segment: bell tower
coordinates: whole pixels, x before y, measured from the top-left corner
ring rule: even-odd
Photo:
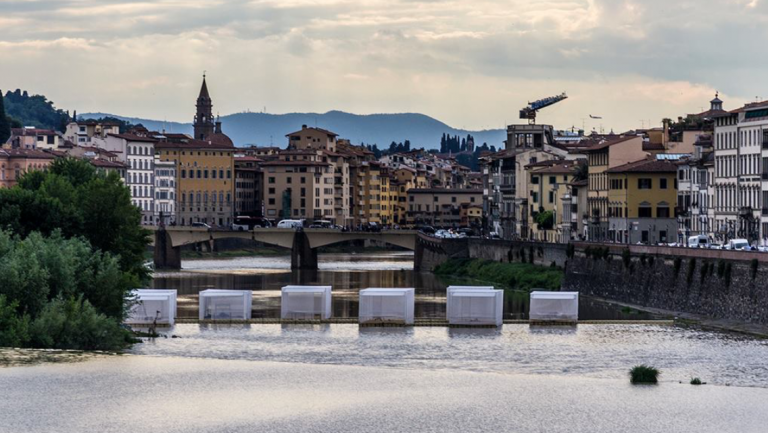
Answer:
[[[205,76],[203,73],[203,80],[199,95],[196,104],[196,114],[194,120],[194,138],[200,140],[205,140],[214,133],[214,118],[212,112],[212,102],[207,87]]]

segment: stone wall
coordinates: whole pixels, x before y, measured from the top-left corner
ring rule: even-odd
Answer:
[[[416,249],[414,253],[414,271],[431,272],[439,265],[452,258],[465,258],[469,257],[468,239],[441,239],[419,234],[416,243]]]
[[[577,244],[567,264],[563,290],[573,290],[587,295],[654,308],[697,314],[717,319],[735,320],[752,323],[768,324],[768,254],[705,250],[632,246],[628,248],[623,246],[598,247],[585,244]]]
[[[534,260],[534,264],[542,266],[550,266],[554,262],[556,266],[564,267],[567,259],[566,254],[567,244],[558,244],[538,242],[525,242],[498,240],[476,239],[469,239],[468,245],[469,249],[469,257],[494,261],[499,262],[522,262],[525,253],[525,262],[530,263],[530,257],[533,256]]]

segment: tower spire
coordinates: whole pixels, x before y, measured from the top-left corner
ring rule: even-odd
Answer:
[[[200,140],[207,140],[209,136],[214,133],[214,120],[212,112],[212,102],[208,90],[206,80],[206,73],[204,71],[202,84],[196,105],[196,114],[194,120],[194,138]]]

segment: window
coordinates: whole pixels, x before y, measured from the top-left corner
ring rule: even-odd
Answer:
[[[274,195],[275,193],[275,188],[269,188],[268,191],[268,193]]]
[[[641,218],[652,218],[652,208],[648,206],[642,206],[638,208],[638,217]]]
[[[271,205],[275,205],[275,198],[269,198],[268,200],[268,204]]]
[[[549,191],[548,200],[549,203],[553,203],[554,201],[554,193],[553,191]]]
[[[660,178],[659,181],[659,188],[662,189],[667,189],[667,179],[665,178]]]
[[[532,176],[531,183],[534,184],[539,184],[539,176]]]
[[[555,184],[556,182],[556,176],[549,176],[549,183],[551,184]]]
[[[657,207],[657,218],[669,218],[670,216],[670,212],[669,207],[664,206],[661,206]]]
[[[646,178],[642,178],[638,179],[638,189],[652,189],[652,179]]]
[[[275,177],[269,177],[268,179],[268,183],[270,184],[274,184],[275,182]]]
[[[456,203],[457,202],[457,198],[454,196],[451,197],[451,202],[454,203]]]

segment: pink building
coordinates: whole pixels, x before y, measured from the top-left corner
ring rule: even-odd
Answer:
[[[52,163],[55,158],[52,154],[38,150],[28,149],[0,149],[0,187],[9,188],[15,186],[19,177],[28,171],[33,170],[45,170]]]

